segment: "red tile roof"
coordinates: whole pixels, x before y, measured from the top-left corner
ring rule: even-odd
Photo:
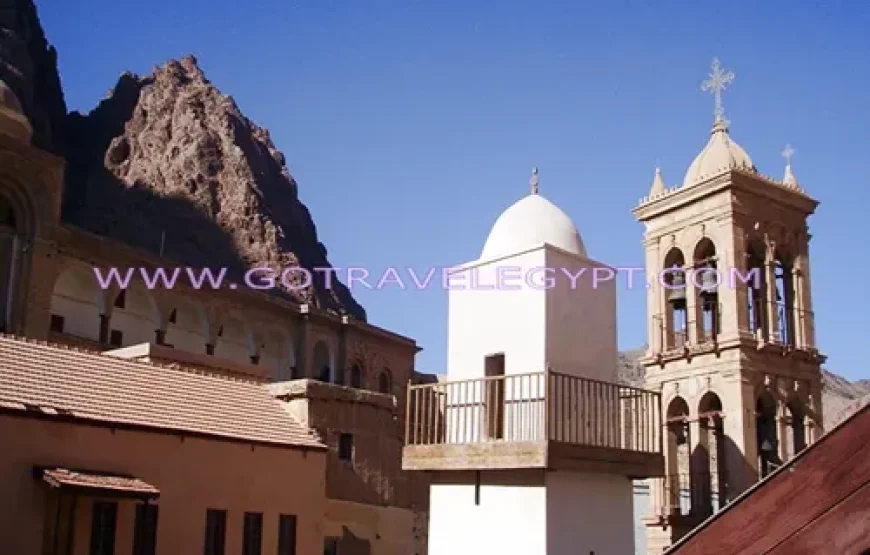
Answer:
[[[115,492],[124,492],[154,497],[159,495],[159,489],[138,478],[69,470],[62,468],[52,468],[41,470],[41,478],[53,487],[68,487],[94,489]]]
[[[0,409],[16,409],[42,415],[80,419],[103,423],[170,430],[259,443],[325,449],[315,434],[288,414],[265,386],[252,381],[159,366],[31,340],[0,335]]]

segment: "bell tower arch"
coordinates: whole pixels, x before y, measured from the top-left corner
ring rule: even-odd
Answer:
[[[644,246],[646,252],[648,348],[642,359],[647,389],[660,391],[662,399],[680,399],[681,412],[668,415],[666,435],[674,440],[665,452],[667,476],[651,485],[653,512],[647,520],[648,552],[657,554],[822,434],[821,365],[825,359],[816,346],[810,280],[808,219],[819,204],[799,185],[792,171],[789,148],[785,176],[782,181],[760,174],[745,151],[731,136],[721,108],[721,90],[734,78],[715,61],[708,86],[716,93],[716,116],[706,147],[694,159],[681,185],[667,188],[661,170],[657,170],[651,191],[632,212],[645,225]]]

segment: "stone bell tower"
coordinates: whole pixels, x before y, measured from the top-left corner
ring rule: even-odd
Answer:
[[[681,185],[668,188],[658,168],[649,194],[632,212],[645,226],[644,242],[648,287],[648,350],[642,361],[646,371],[646,388],[662,392],[666,477],[652,484],[652,512],[647,523],[649,553],[658,553],[822,434],[821,367],[825,357],[816,349],[810,281],[808,218],[818,205],[798,183],[791,169],[791,147],[785,149],[786,166],[783,180],[760,175],[747,153],[731,138],[721,103],[721,92],[735,78],[714,60],[712,71],[703,88],[715,94],[715,117],[708,143],[692,162]]]

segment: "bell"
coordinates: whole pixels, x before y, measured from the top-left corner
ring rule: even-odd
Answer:
[[[716,295],[718,286],[717,275],[715,268],[707,267],[701,272],[700,287],[702,296],[711,297]]]
[[[685,279],[682,271],[677,271],[673,273],[673,277],[668,296],[668,301],[674,309],[684,309],[686,305]]]

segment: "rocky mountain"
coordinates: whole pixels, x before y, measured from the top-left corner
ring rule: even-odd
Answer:
[[[863,406],[870,403],[870,380],[862,380],[851,382],[842,377],[827,370],[823,369],[823,383],[822,400],[824,412],[824,422],[825,430],[829,430],[834,426]],[[639,361],[645,351],[645,346],[621,352],[619,356],[619,380],[627,385],[642,386],[645,373],[643,368]]]
[[[178,264],[216,270],[227,268],[227,275],[240,283],[246,268],[267,266],[277,270],[298,266],[310,270],[311,284],[300,271],[288,274],[290,284],[274,293],[366,320],[365,311],[337,279],[327,279],[324,269],[331,268],[309,211],[298,197],[298,185],[287,169],[284,155],[274,145],[267,131],[245,117],[234,100],[209,81],[192,56],[168,62],[145,77],[125,72],[107,97],[90,114],[67,113],[57,71],[56,52],[47,44],[31,0],[0,0],[0,76],[21,98],[25,112],[35,123],[35,144],[64,156],[68,162],[63,215],[65,222],[159,255]]]

